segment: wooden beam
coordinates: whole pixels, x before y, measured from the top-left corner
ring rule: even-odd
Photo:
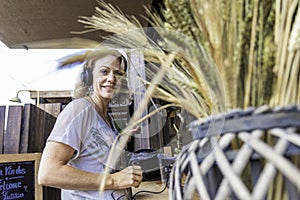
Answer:
[[[4,153],[3,152],[4,137],[5,133],[5,117],[6,107],[4,106],[0,106],[0,154]]]
[[[72,90],[51,90],[49,91],[30,91],[30,98],[36,101],[37,105],[39,103],[60,103],[65,104],[69,103],[72,99]]]
[[[5,135],[4,138],[4,154],[10,154],[15,153],[13,154],[19,153],[19,149],[21,133],[22,123],[22,118],[23,106],[10,106],[8,112],[7,130]]]
[[[51,91],[52,90],[48,91],[31,91],[30,93],[30,97],[31,99],[44,98],[62,98],[71,97],[72,95],[72,90],[55,90]]]

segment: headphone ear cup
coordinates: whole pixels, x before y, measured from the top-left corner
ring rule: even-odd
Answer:
[[[124,71],[127,72],[127,66],[128,68],[127,64],[128,66],[126,58],[123,56],[121,56],[124,64]]]
[[[82,81],[87,85],[89,86],[92,85],[93,79],[92,73],[91,69],[87,68],[84,68],[84,71],[81,72],[81,76],[80,76]]]

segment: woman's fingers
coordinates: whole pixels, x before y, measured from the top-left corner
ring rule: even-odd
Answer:
[[[142,168],[139,166],[130,166],[128,167],[117,173],[116,172],[116,176],[114,176],[116,179],[116,183],[118,183],[122,188],[135,187],[139,187],[139,186],[141,183],[143,178],[142,173]]]
[[[141,166],[134,165],[132,166],[134,171],[133,172],[133,173],[138,175],[142,175],[142,170]]]
[[[132,180],[134,181],[133,184],[134,187],[139,187],[140,183],[141,185],[142,179],[142,168],[140,166],[132,165],[134,166],[130,166],[132,175]]]

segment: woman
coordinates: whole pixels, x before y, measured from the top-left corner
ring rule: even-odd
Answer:
[[[108,106],[110,101],[120,87],[121,81],[125,74],[126,68],[126,60],[118,51],[103,47],[91,53],[86,62],[83,71],[75,88],[74,95],[76,99],[69,103],[60,114],[57,119],[56,123],[48,139],[42,155],[39,171],[38,180],[39,184],[62,189],[61,195],[63,200],[82,199],[117,199],[123,196],[126,188],[134,187],[138,187],[142,180],[142,169],[138,166],[130,166],[120,171],[108,175],[105,181],[105,190],[99,195],[99,187],[104,178],[104,171],[110,148],[118,132],[111,118],[108,114]],[[114,166],[107,166],[117,171]]]

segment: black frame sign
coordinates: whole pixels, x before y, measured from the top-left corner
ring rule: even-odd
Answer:
[[[24,154],[4,154],[0,155],[0,200],[12,200],[16,199],[21,200],[38,200],[42,199],[42,186],[37,184],[37,177],[38,171],[41,155],[41,153],[28,153]]]

